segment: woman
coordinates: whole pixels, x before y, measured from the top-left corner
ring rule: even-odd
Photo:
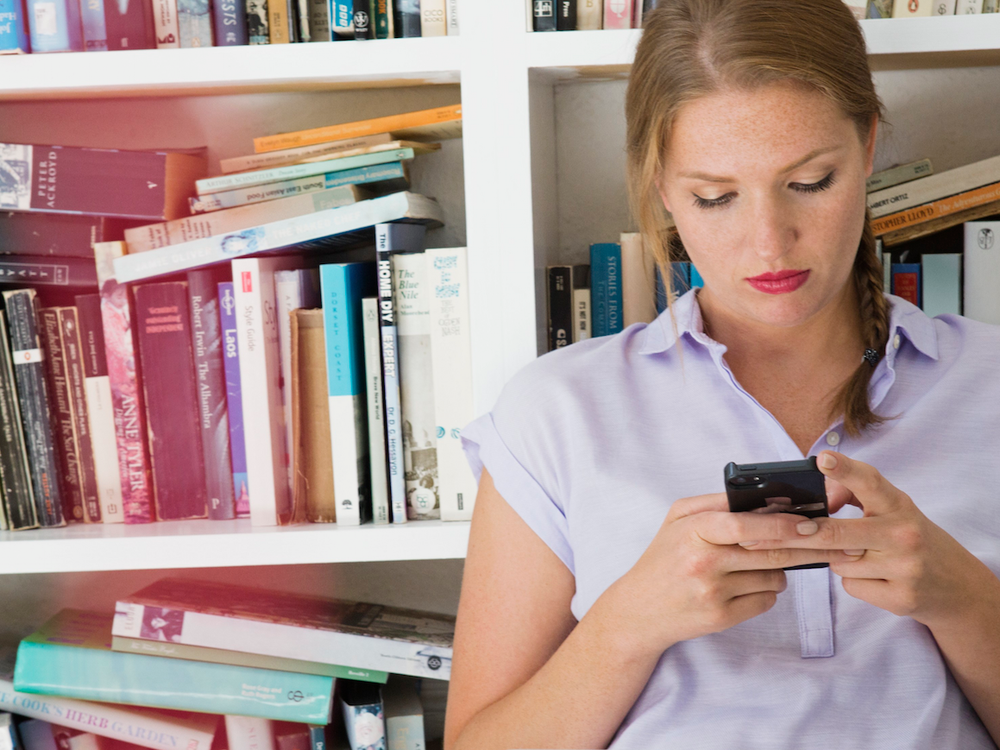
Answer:
[[[679,298],[657,321],[543,356],[511,381],[494,410],[463,432],[470,461],[482,473],[463,584],[446,730],[446,748],[751,748],[762,747],[992,748],[1000,735],[1000,517],[992,473],[1000,447],[1000,331],[952,315],[933,320],[905,301],[882,295],[882,275],[865,209],[865,178],[871,174],[880,112],[859,27],[841,0],[662,0],[648,18],[632,71],[626,103],[630,189],[645,243],[664,261],[666,209],[706,285]],[[728,513],[721,482],[724,464],[798,459],[818,454],[835,518]],[[820,562],[829,568],[783,572],[786,567]]]

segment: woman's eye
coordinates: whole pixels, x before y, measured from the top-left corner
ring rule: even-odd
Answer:
[[[818,182],[806,184],[800,183],[791,183],[791,187],[795,190],[801,193],[816,193],[828,189],[834,182],[834,172],[832,172]]]
[[[718,198],[712,199],[706,199],[694,194],[694,202],[696,207],[703,209],[709,209],[723,206],[731,202],[735,197],[735,193],[728,193]]]

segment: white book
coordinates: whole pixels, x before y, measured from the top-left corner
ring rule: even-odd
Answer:
[[[931,16],[934,4],[934,0],[894,0],[892,18],[927,17]]]
[[[181,44],[180,39],[177,0],[153,0],[152,5],[154,28],[157,49],[172,48],[180,48]]]
[[[220,160],[220,171],[224,174],[284,166],[298,163],[308,158],[334,154],[368,148],[393,141],[390,133],[372,135],[264,153],[229,158]],[[329,36],[329,28],[324,32]],[[314,35],[313,41],[319,41]]]
[[[937,16],[954,15],[956,11],[956,0],[934,0],[932,15]]]
[[[224,720],[228,750],[275,750],[273,724],[271,720],[262,718],[245,716],[225,715]]]
[[[319,279],[318,269],[297,269],[277,271],[274,276],[279,343],[281,382],[281,396],[285,425],[285,464],[289,493],[294,493],[292,468],[294,464],[294,456],[292,430],[292,409],[291,392],[292,372],[291,349],[291,311],[302,308],[312,309],[320,307]]]
[[[122,498],[121,475],[119,470],[112,398],[109,376],[105,375],[85,378],[85,393],[94,459],[95,473],[99,496],[102,523],[124,523]]]
[[[1000,156],[996,156],[984,160],[867,194],[867,202],[872,218],[876,218],[936,200],[1000,181]]]
[[[591,338],[592,333],[591,328],[591,291],[589,287],[573,289],[573,306],[574,316],[573,343]]]
[[[447,36],[456,36],[460,34],[459,13],[459,4],[458,0],[447,0]]]
[[[640,233],[622,233],[620,237],[621,256],[622,302],[623,328],[637,322],[649,323],[656,318],[655,295],[655,264],[651,254],[644,252]]]
[[[403,431],[403,451],[408,516],[412,519],[430,519],[441,517],[438,493],[437,437],[430,328],[430,300],[425,253],[401,253],[392,256],[393,290],[397,318]]]
[[[873,174],[866,181],[866,192],[873,192],[891,187],[933,174],[933,166],[930,158],[921,160],[898,166]]]
[[[441,520],[471,520],[477,491],[477,483],[465,457],[461,439],[461,430],[474,419],[469,289],[466,248],[428,249],[426,254],[430,303],[430,322],[435,418],[437,429],[437,458]]]
[[[297,257],[238,258],[232,262],[234,297],[237,314],[237,334],[250,509],[251,525],[272,526],[290,521],[291,501],[285,466],[285,416],[281,398],[280,377],[280,344],[277,321],[274,313],[276,305],[275,273],[280,270],[295,268],[303,262]]]
[[[602,27],[603,5],[602,0],[578,0],[577,9],[577,30],[600,30]]]
[[[955,15],[980,14],[983,12],[983,0],[957,0],[957,4],[955,10]]]
[[[933,317],[943,314],[961,315],[962,310],[961,277],[962,255],[958,253],[924,253],[921,259],[922,308],[926,315]]]
[[[381,688],[386,730],[387,750],[426,750],[423,709],[414,679],[397,675],[390,675],[388,682]]]
[[[447,21],[446,0],[421,0],[419,7],[421,16],[421,37],[442,36],[447,35]]]
[[[368,422],[369,452],[373,521],[377,524],[389,523],[389,500],[386,458],[384,401],[382,377],[380,331],[378,299],[374,297],[366,297],[362,301],[364,348],[365,352],[365,370]]]
[[[964,223],[964,315],[968,318],[1000,326],[1000,295],[997,290],[1000,283],[1000,247],[998,243],[1000,232],[1000,222],[992,221],[981,221]]]

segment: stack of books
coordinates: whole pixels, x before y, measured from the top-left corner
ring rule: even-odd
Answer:
[[[381,742],[382,750],[419,750],[426,746],[419,689],[424,679],[449,679],[455,618],[431,613],[185,579],[164,579],[117,602],[114,613],[65,609],[24,640],[15,650],[0,651],[0,710],[16,715],[16,721],[0,720],[3,735],[22,739],[24,750],[41,750],[64,734],[75,748],[140,746],[161,750],[208,750],[224,741],[229,750],[321,750],[328,746],[344,747],[340,734],[350,739],[350,749],[375,746],[375,741],[355,742],[360,735]]]

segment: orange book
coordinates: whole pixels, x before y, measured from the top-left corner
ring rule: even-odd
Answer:
[[[1000,200],[1000,181],[952,196],[901,211],[872,220],[872,228],[876,236],[882,235],[926,222]]]
[[[262,153],[382,133],[391,133],[396,139],[415,140],[436,140],[461,137],[462,112],[461,105],[451,105],[444,107],[361,121],[257,138],[254,139],[255,153]]]

